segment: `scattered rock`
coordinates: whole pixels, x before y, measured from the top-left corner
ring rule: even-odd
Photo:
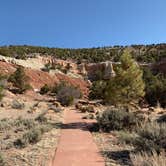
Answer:
[[[25,104],[20,102],[17,100],[13,100],[12,104],[11,105],[12,108],[15,109],[23,109],[25,106]]]
[[[53,104],[57,107],[61,107],[61,104],[59,102],[55,101]]]
[[[154,112],[155,110],[155,108],[153,107],[149,107],[149,111],[150,111]]]

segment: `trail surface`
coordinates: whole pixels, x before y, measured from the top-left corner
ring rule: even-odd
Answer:
[[[87,126],[85,122],[81,117],[82,117],[81,113],[76,112],[76,110],[72,109],[64,112],[64,121],[63,128],[62,128],[60,141],[52,163],[52,166],[104,166],[104,160],[100,154],[98,149],[96,145],[93,140],[91,133],[88,131]]]

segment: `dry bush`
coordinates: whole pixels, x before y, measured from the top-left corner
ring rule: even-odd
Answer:
[[[98,123],[100,127],[100,129],[106,132],[108,132],[112,130],[131,130],[135,129],[140,122],[140,120],[134,113],[130,112],[126,112],[126,110],[117,108],[109,108],[109,109],[105,111],[100,115],[97,118]]]
[[[137,134],[133,132],[133,133],[126,131],[124,131],[120,130],[122,131],[117,131],[116,134],[118,138],[118,141],[123,144],[125,143],[126,144],[132,144],[134,139],[137,137]]]
[[[81,98],[82,95],[80,90],[77,88],[70,85],[64,85],[60,87],[59,88],[57,91],[57,98],[60,103],[65,106],[69,106],[69,105],[73,104],[75,98],[76,99]]]
[[[158,152],[159,153],[162,149],[166,150],[166,123],[160,124],[154,122],[152,123],[148,123],[144,126],[140,128],[138,128],[137,135],[138,133],[138,138],[137,136],[133,142],[134,146],[138,149],[136,150],[152,151],[154,150]]]
[[[130,157],[133,164],[133,166],[166,166],[166,156],[165,152],[161,152],[158,156],[158,153],[154,151],[153,150],[152,154],[149,154],[145,152],[140,153],[136,154],[131,154]]]
[[[12,104],[11,102],[11,107],[14,109],[23,109],[25,107],[24,103],[22,103],[17,100],[13,100]]]
[[[40,94],[44,94],[48,93],[51,89],[46,83],[42,88],[41,86],[40,93]]]
[[[40,141],[42,137],[42,135],[46,132],[47,132],[52,129],[52,126],[48,125],[44,125],[40,126],[37,126],[36,128],[36,126],[24,134],[23,135],[22,137],[15,140],[14,144],[16,148],[23,148],[27,146],[29,144],[34,144]]]

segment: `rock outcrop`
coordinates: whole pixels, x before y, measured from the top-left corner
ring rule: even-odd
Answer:
[[[107,61],[105,62],[97,63],[93,63],[85,65],[85,68],[89,79],[92,80],[98,79],[98,77],[101,77],[103,79],[109,79],[115,76],[115,72],[113,68],[112,62],[111,61]]]

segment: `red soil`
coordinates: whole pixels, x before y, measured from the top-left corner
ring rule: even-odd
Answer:
[[[64,74],[55,74],[55,76],[53,76],[46,72],[38,70],[31,69],[29,68],[25,68],[25,72],[26,74],[29,78],[29,82],[32,87],[36,89],[40,89],[44,84],[47,84],[51,86],[55,85],[60,83],[60,81],[64,81],[67,82],[72,85],[80,88],[80,89],[84,95],[85,96],[89,95],[88,94],[88,83],[81,79],[77,78],[72,78]],[[0,74],[7,75],[8,75],[14,72],[15,71],[17,66],[12,64],[0,61]]]

